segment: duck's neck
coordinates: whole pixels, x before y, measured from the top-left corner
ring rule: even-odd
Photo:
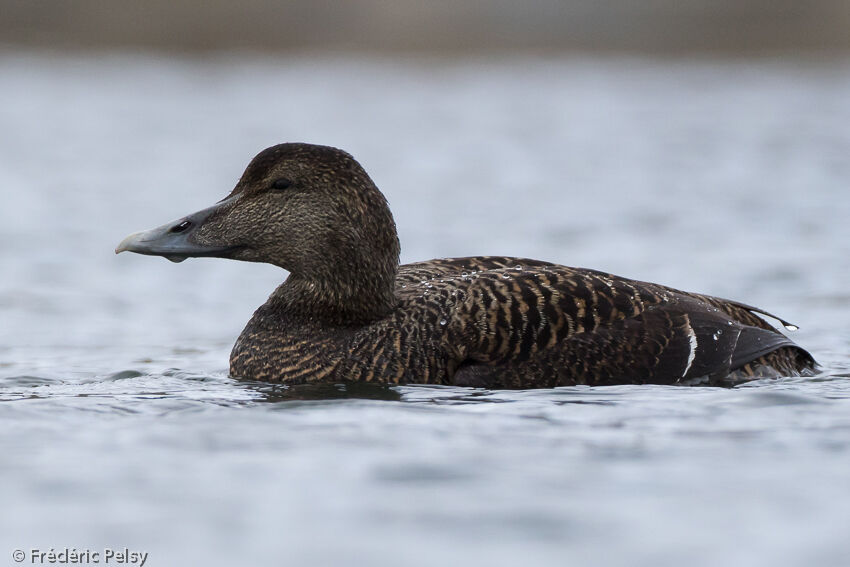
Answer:
[[[310,278],[292,273],[283,284],[277,288],[270,298],[270,302],[288,316],[329,325],[362,325],[386,317],[395,307],[394,283],[397,267],[397,260],[392,270],[358,272],[354,274],[341,273],[333,277]]]
[[[350,172],[345,183],[335,189],[336,206],[331,206],[327,213],[332,219],[332,228],[323,230],[315,229],[313,238],[302,247],[301,254],[294,260],[277,263],[282,267],[290,269],[290,276],[273,294],[271,300],[290,317],[297,317],[330,325],[361,325],[387,316],[395,307],[395,279],[398,271],[400,247],[394,220],[384,197],[362,169],[358,167]]]

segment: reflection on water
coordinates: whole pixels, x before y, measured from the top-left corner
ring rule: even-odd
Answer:
[[[0,266],[0,414],[3,418],[0,535],[6,549],[124,546],[150,551],[149,564],[357,564],[804,565],[844,565],[850,561],[847,539],[850,456],[850,304],[845,287],[850,275],[850,66],[841,61],[667,61],[603,59],[412,61],[319,58],[190,60],[2,55],[0,100]],[[286,275],[274,267],[203,260],[174,265],[158,259],[111,255],[122,236],[201,208],[225,196],[253,153],[286,139],[334,144],[354,152],[387,195],[399,226],[404,261],[475,254],[513,254],[590,267],[750,302],[801,325],[793,337],[817,356],[825,371],[816,377],[753,382],[734,389],[628,386],[508,392],[426,386],[326,385],[281,386],[233,381],[226,372],[229,349],[251,312]]]
[[[261,394],[260,400],[273,403],[303,400],[329,400],[362,399],[397,401],[401,401],[401,394],[394,388],[387,385],[363,383],[313,384],[284,385],[245,382],[244,384],[249,386]]]

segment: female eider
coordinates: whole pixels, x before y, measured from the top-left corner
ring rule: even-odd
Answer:
[[[387,383],[424,383],[502,388],[534,388],[581,384],[598,385],[633,383],[730,385],[759,377],[797,375],[815,369],[813,357],[755,314],[774,316],[745,304],[628,279],[605,273],[522,258],[478,257],[433,260],[399,266],[399,245],[394,221],[385,198],[358,162],[346,152],[331,147],[291,143],[265,149],[253,159],[232,192],[216,205],[163,226],[128,236],[115,250],[162,256],[178,263],[188,257],[218,257],[275,264],[290,274],[254,314],[231,351],[230,372],[234,377],[291,384],[317,382],[369,381]]]

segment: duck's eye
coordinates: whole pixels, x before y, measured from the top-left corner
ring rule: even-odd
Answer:
[[[271,188],[277,190],[283,190],[289,188],[292,184],[291,180],[286,178],[279,178],[272,182]]]
[[[192,223],[187,220],[185,220],[171,228],[169,232],[174,233],[179,233],[184,231],[190,227]]]

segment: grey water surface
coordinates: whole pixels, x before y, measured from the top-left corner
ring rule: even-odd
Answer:
[[[272,58],[248,54],[195,58],[4,53],[0,60],[0,552],[12,566],[12,550],[126,548],[150,552],[146,565],[820,565],[850,565],[850,64],[836,59],[664,60],[618,58],[396,59],[319,56]],[[158,225],[224,198],[253,154],[283,140],[340,146],[357,156],[387,196],[398,224],[405,262],[435,257],[492,254],[535,257],[733,298],[771,310],[801,326],[793,336],[823,364],[819,376],[755,382],[733,389],[632,386],[510,392],[423,386],[284,389],[233,380],[227,374],[228,350],[252,312],[286,275],[275,267],[208,259],[174,263],[111,251],[127,233]]]

